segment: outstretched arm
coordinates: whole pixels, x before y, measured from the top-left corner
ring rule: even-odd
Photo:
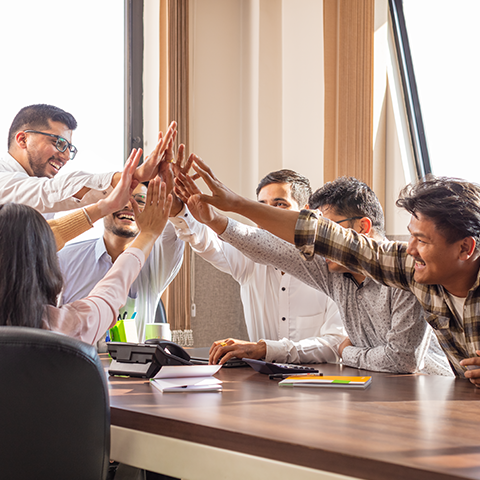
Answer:
[[[251,200],[245,198],[235,193],[218,180],[210,168],[200,158],[196,157],[193,164],[194,169],[205,182],[211,191],[212,195],[198,194],[199,201],[207,203],[223,211],[229,211],[237,213],[252,220],[258,225],[290,243],[294,243],[295,226],[298,218],[298,212],[289,210],[285,210],[273,207]]]

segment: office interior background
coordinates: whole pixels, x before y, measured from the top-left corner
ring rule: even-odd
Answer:
[[[219,178],[235,191],[254,199],[257,182],[270,171],[289,167],[309,177],[313,190],[342,174],[357,176],[374,188],[385,210],[387,234],[392,239],[405,239],[408,217],[393,205],[402,187],[429,172],[480,181],[479,152],[476,144],[480,98],[476,82],[480,69],[476,52],[480,34],[475,23],[480,13],[478,0],[177,0],[85,0],[77,2],[18,0],[0,5],[2,79],[0,127],[5,151],[9,124],[20,108],[33,103],[52,103],[72,113],[80,123],[72,138],[80,153],[65,170],[105,171],[120,170],[131,146],[142,146],[147,154],[155,144],[158,130],[165,130],[171,120],[179,121],[179,139],[208,163]],[[169,321],[176,330],[193,329],[195,346],[208,346],[212,340],[229,336],[247,338],[237,283],[188,251],[181,273],[164,296]],[[101,223],[82,239],[101,235]]]

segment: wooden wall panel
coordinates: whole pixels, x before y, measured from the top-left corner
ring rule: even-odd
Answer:
[[[344,175],[354,176],[371,186],[373,182],[373,47],[374,25],[374,0],[324,0],[325,70],[325,124],[324,177],[327,182]]]

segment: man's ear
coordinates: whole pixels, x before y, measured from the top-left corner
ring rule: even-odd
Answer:
[[[460,240],[460,257],[458,257],[462,260],[467,260],[472,257],[475,251],[476,244],[476,240],[472,237],[465,237],[464,239]]]
[[[304,209],[310,209],[309,204],[305,204],[303,208]]]
[[[372,220],[367,217],[363,217],[358,221],[359,227],[358,233],[359,233],[367,235],[370,233],[372,226]]]
[[[16,133],[15,138],[15,146],[19,147],[17,148],[25,149],[26,147],[26,134],[24,131],[20,131]]]

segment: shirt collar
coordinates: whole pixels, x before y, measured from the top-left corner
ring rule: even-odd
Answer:
[[[28,174],[21,164],[9,153],[7,152],[3,159],[12,169],[14,171],[24,173],[28,175]]]
[[[102,256],[106,255],[106,256],[110,261],[111,263],[111,258],[106,249],[106,247],[103,236],[102,236],[97,239],[95,246],[95,258],[96,262],[98,262]]]

